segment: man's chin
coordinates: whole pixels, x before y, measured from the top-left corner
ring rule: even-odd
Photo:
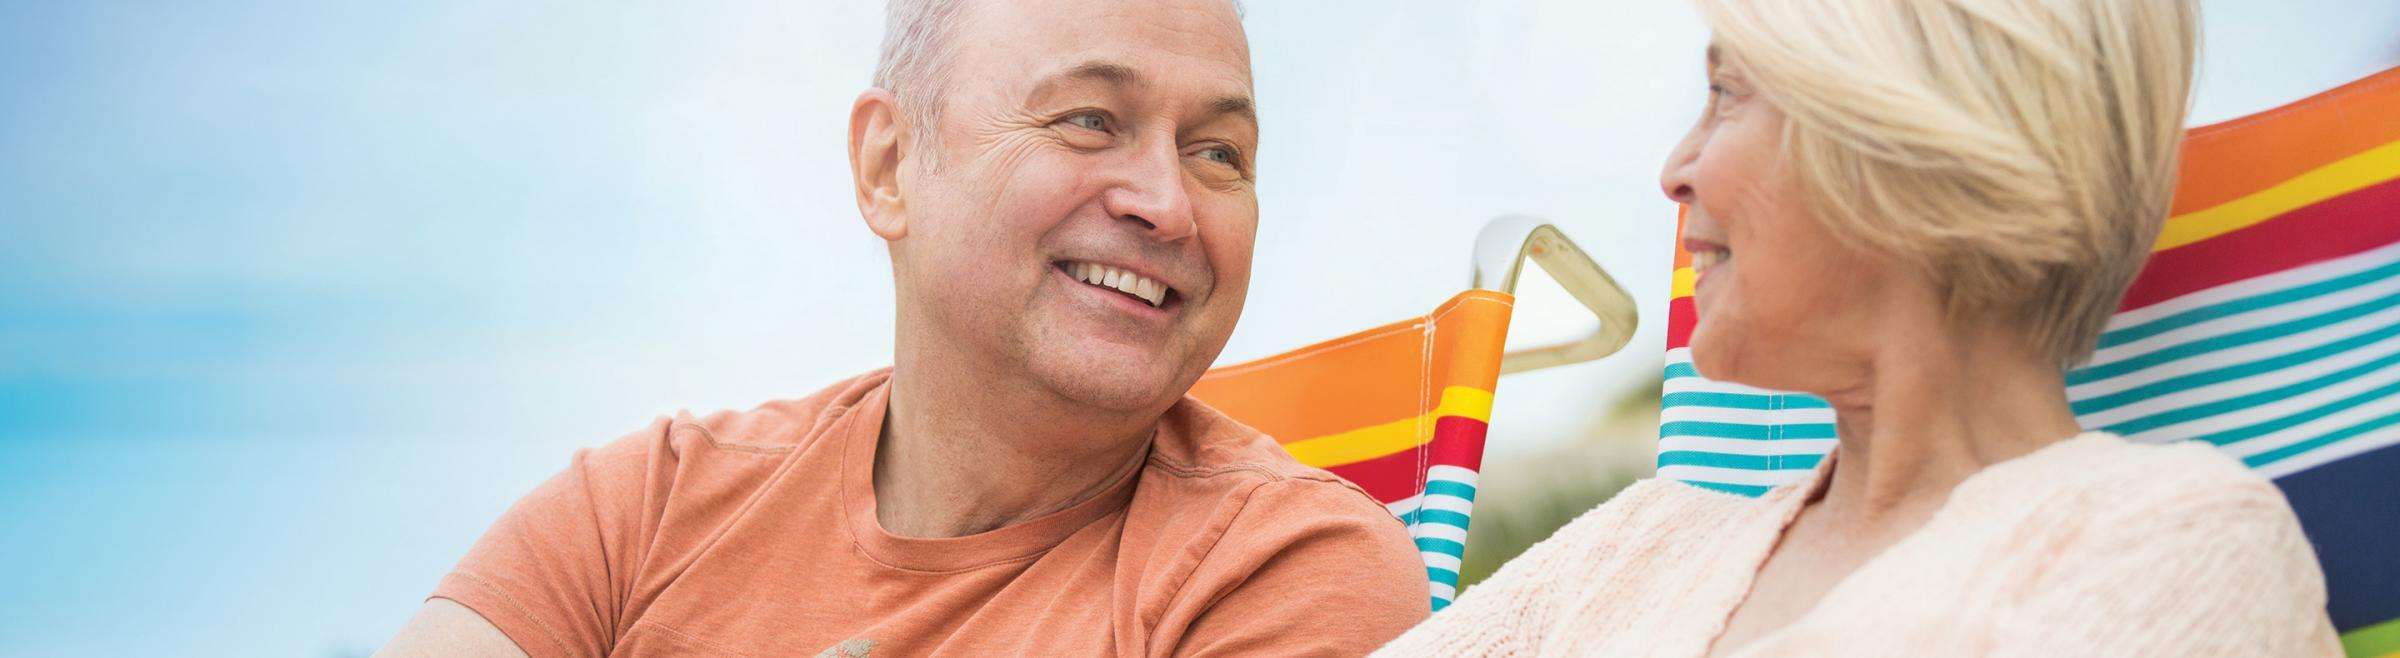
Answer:
[[[1073,363],[1036,364],[1033,369],[1036,379],[1064,398],[1090,409],[1126,413],[1157,413],[1181,398],[1192,383],[1156,363],[1116,363],[1100,359],[1084,359]]]

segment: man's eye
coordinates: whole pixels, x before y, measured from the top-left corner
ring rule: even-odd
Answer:
[[[1104,131],[1107,127],[1107,122],[1105,118],[1097,114],[1080,114],[1068,118],[1067,122],[1078,127],[1095,131]]]
[[[1237,156],[1231,149],[1222,147],[1214,147],[1199,151],[1199,155],[1205,159],[1229,165],[1237,164]]]

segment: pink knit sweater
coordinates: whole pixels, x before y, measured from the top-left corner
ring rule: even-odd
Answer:
[[[2327,617],[2322,574],[2292,512],[2276,487],[2205,445],[2137,445],[2108,434],[2089,433],[1985,469],[1962,482],[1925,526],[1864,564],[1829,591],[1808,614],[1740,649],[1738,656],[2339,656],[2339,643]],[[1828,458],[1808,480],[1749,499],[1655,478],[1638,483],[1533,547],[1449,607],[1378,652],[1377,656],[1703,656],[1720,633],[1788,524],[1824,481],[1834,461]]]

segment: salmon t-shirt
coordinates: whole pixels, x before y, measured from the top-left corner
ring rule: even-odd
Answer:
[[[888,372],[878,370],[801,399],[696,419],[681,413],[607,445],[578,452],[569,467],[522,499],[493,525],[433,594],[475,610],[533,656],[739,655],[869,657],[930,655],[1013,656],[1363,655],[1428,616],[1428,590],[1416,549],[1400,524],[1366,493],[1329,473],[1294,463],[1273,440],[1186,397],[1162,417],[1141,470],[1086,502],[1025,522],[966,537],[929,539],[889,535],[877,521],[870,474],[888,399]]]

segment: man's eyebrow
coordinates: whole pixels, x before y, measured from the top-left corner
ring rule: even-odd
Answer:
[[[1721,61],[1720,47],[1713,43],[1707,47],[1706,56],[1707,66],[1712,70],[1716,68],[1720,65]]]
[[[1250,98],[1241,96],[1223,96],[1210,103],[1209,107],[1212,114],[1225,115],[1230,114],[1246,120],[1255,125],[1259,123],[1254,103]]]
[[[1045,84],[1074,80],[1092,80],[1106,83],[1112,86],[1136,86],[1147,81],[1135,68],[1118,63],[1100,60],[1081,63],[1049,77]]]

